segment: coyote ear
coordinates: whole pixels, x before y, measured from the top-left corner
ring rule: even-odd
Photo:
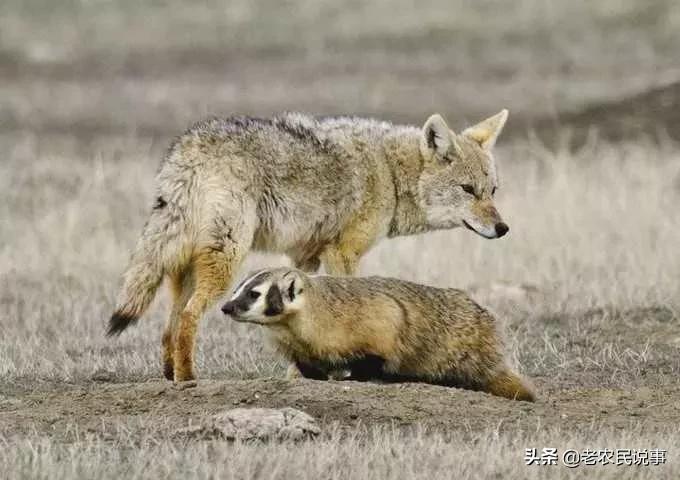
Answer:
[[[461,134],[478,142],[482,148],[489,150],[493,147],[497,139],[503,128],[508,116],[508,110],[504,109],[497,114],[482,121],[475,125],[464,130]]]
[[[440,158],[444,158],[451,146],[453,146],[455,141],[451,131],[441,115],[437,114],[432,114],[425,123],[423,127],[421,143],[421,151],[424,155],[429,152],[429,156],[436,155]]]

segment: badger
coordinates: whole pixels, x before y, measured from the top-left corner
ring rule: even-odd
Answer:
[[[254,272],[245,278],[222,308],[222,312],[236,321],[265,326],[277,350],[292,363],[303,377],[327,381],[331,372],[347,370],[351,380],[392,382],[413,381],[476,390],[515,400],[534,401],[536,396],[528,383],[508,366],[503,353],[503,345],[493,316],[461,290],[448,288],[437,288],[392,278],[378,277],[339,277],[307,274],[295,268],[273,268]]]

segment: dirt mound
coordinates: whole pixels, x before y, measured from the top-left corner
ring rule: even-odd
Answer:
[[[601,422],[622,428],[634,421],[642,421],[651,429],[660,429],[667,425],[680,422],[680,411],[676,406],[680,386],[629,391],[610,389],[586,389],[556,390],[540,382],[538,387],[541,397],[537,403],[515,402],[477,392],[420,384],[395,384],[385,385],[366,383],[300,380],[259,379],[231,381],[202,380],[194,389],[177,390],[168,382],[113,384],[94,383],[87,385],[66,387],[53,385],[39,391],[15,390],[0,403],[0,422],[5,437],[39,431],[68,441],[73,432],[86,432],[103,436],[117,425],[123,425],[133,433],[155,432],[170,436],[179,428],[201,424],[228,408],[278,408],[291,407],[304,411],[319,420],[321,426],[332,424],[343,426],[368,425],[421,426],[450,431],[469,432],[489,427],[512,428],[561,423],[571,430]]]

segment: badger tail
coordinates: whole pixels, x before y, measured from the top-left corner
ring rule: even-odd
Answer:
[[[109,321],[107,336],[118,335],[124,331],[127,327],[136,322],[149,306],[153,300],[164,275],[162,253],[167,240],[163,234],[166,228],[159,228],[160,216],[154,211],[143,232],[124,274],[122,289],[119,296],[116,308]]]
[[[525,379],[508,369],[504,369],[497,373],[489,382],[486,390],[491,394],[515,400],[534,402],[536,400],[536,396],[532,388]]]

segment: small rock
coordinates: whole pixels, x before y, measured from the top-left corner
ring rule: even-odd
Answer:
[[[212,439],[219,438],[227,440],[262,441],[301,440],[314,437],[320,433],[320,429],[313,417],[301,411],[291,408],[276,409],[258,408],[237,408],[214,415],[206,420],[200,425],[183,428],[174,432],[174,436],[204,439]]]

